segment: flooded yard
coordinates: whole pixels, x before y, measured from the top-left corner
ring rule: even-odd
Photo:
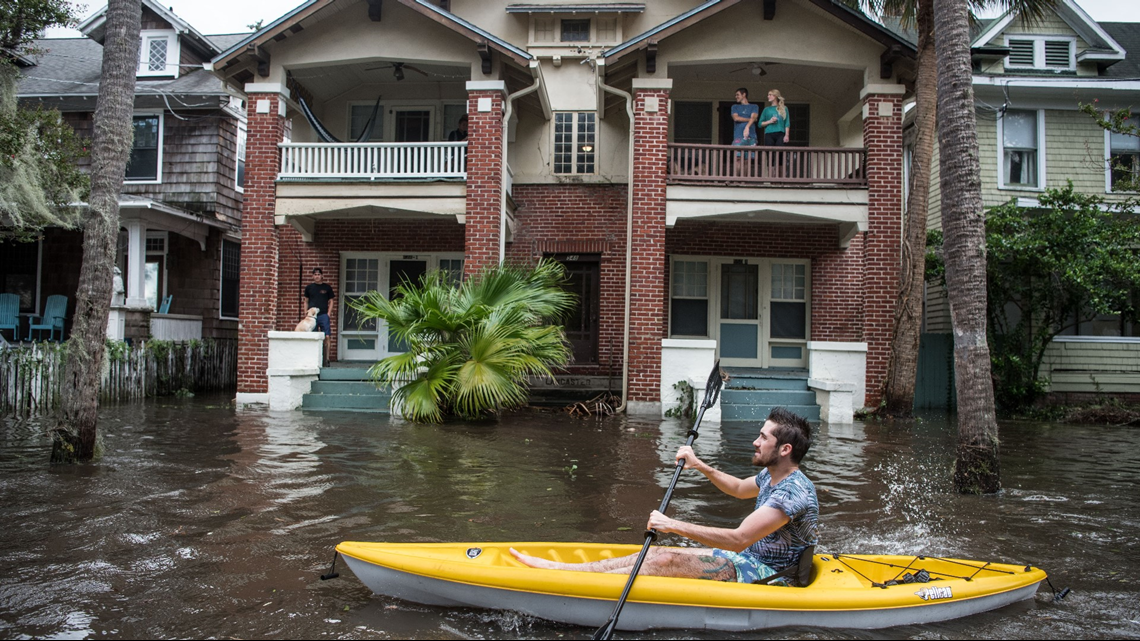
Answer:
[[[336,543],[345,540],[434,541],[536,540],[641,543],[646,516],[660,501],[672,471],[672,455],[690,425],[678,421],[625,418],[578,420],[562,414],[523,412],[494,423],[418,426],[369,414],[236,412],[222,396],[109,407],[100,413],[107,454],[94,466],[48,468],[48,442],[41,422],[0,419],[0,636],[7,638],[418,638],[588,638],[594,630],[560,625],[510,613],[430,607],[374,596],[342,565],[340,579],[322,582]],[[743,634],[735,638],[1140,638],[1140,500],[1140,429],[1014,422],[1002,423],[1004,491],[998,496],[964,497],[951,492],[954,425],[938,415],[917,422],[821,426],[803,469],[818,487],[821,506],[821,551],[926,554],[1038,565],[1049,572],[1054,586],[1074,589],[1065,602],[1054,604],[1045,585],[1036,599],[998,611],[946,623],[871,631],[794,628]],[[697,473],[686,472],[673,498],[673,513],[712,525],[735,526],[750,506],[722,495]],[[703,425],[696,448],[708,462],[740,477],[750,473],[749,446],[759,425]],[[724,633],[679,630],[615,635],[625,639],[734,638]]]

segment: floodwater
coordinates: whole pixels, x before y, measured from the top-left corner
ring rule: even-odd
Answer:
[[[537,540],[641,543],[646,515],[659,504],[688,423],[628,418],[583,421],[561,414],[522,412],[495,423],[418,426],[367,414],[237,412],[222,398],[195,398],[107,408],[100,414],[107,455],[99,464],[50,469],[41,422],[0,419],[0,638],[152,638],[587,638],[594,632],[510,613],[429,607],[373,595],[342,565],[340,578],[322,582],[336,543],[343,540],[440,541]],[[997,496],[962,497],[950,491],[954,426],[939,416],[912,423],[857,423],[853,426],[822,427],[804,468],[820,490],[823,551],[941,555],[1037,565],[1049,571],[1054,586],[1074,589],[1065,601],[1055,604],[1046,585],[1034,600],[954,622],[871,631],[798,628],[749,633],[735,638],[1140,638],[1140,544],[1140,429],[1017,422],[1002,424],[1004,492]],[[736,525],[750,505],[721,495],[698,474],[687,472],[674,495],[674,513],[714,525]],[[696,448],[706,460],[731,473],[746,476],[754,425],[705,425]],[[723,633],[684,630],[617,634],[624,639],[733,638]]]

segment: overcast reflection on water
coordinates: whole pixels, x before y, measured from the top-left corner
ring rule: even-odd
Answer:
[[[197,398],[107,408],[100,413],[107,454],[97,465],[50,469],[43,422],[0,419],[0,632],[6,638],[284,637],[289,638],[587,638],[594,632],[510,613],[430,607],[374,596],[342,566],[339,580],[319,581],[340,540],[443,541],[534,540],[640,543],[646,515],[658,505],[672,472],[671,457],[690,425],[636,417],[584,421],[556,413],[520,412],[494,423],[417,426],[369,414],[235,412],[225,398]],[[1039,565],[1074,593],[1062,604],[1051,604],[1047,586],[1034,601],[950,623],[872,631],[795,628],[736,635],[688,630],[620,634],[620,638],[1140,638],[1137,540],[1140,529],[1140,430],[1018,422],[1002,423],[1004,492],[994,497],[961,497],[950,490],[954,424],[936,414],[913,422],[821,426],[804,468],[820,490],[823,551],[932,554]],[[672,512],[710,525],[733,526],[748,512],[748,504],[723,496],[696,473],[686,473],[674,495]],[[702,426],[697,448],[702,457],[731,474],[750,475],[749,452],[758,424],[708,424]]]

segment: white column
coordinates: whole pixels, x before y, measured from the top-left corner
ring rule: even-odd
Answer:
[[[129,236],[128,253],[128,271],[126,283],[126,307],[139,308],[147,307],[147,303],[145,291],[145,281],[146,229],[144,224],[140,221],[130,221],[126,224]]]

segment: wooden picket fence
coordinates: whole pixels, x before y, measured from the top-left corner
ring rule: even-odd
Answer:
[[[235,389],[237,377],[237,340],[208,340],[175,343],[164,341],[139,342],[131,346],[121,343],[108,343],[99,395],[100,403],[129,402],[145,398],[215,390]],[[36,343],[29,345],[10,346],[0,349],[0,415],[31,416],[49,414],[59,406],[64,367],[68,347],[66,343]]]

